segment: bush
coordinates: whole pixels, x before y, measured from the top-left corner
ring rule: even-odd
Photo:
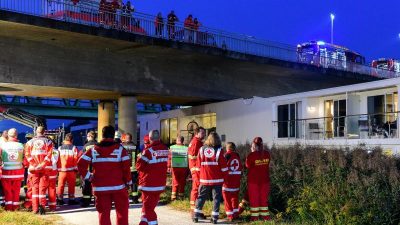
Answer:
[[[400,203],[398,197],[400,193],[400,176],[398,170],[399,158],[385,156],[379,148],[371,149],[364,147],[358,147],[351,151],[340,149],[333,149],[327,150],[321,147],[302,146],[298,145],[292,147],[282,148],[272,147],[270,151],[272,156],[270,172],[271,179],[270,209],[280,217],[293,222],[320,224],[399,224]]]

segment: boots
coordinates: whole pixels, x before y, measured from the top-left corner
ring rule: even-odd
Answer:
[[[46,214],[45,209],[41,204],[39,207],[39,214],[41,215],[45,215]]]
[[[57,198],[57,205],[61,206],[65,204],[64,200],[61,198]]]

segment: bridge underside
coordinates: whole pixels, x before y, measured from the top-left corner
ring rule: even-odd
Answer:
[[[248,56],[230,52],[170,41],[139,37],[139,36],[118,31],[75,24],[1,11],[0,20],[0,84],[0,95],[11,95],[87,99],[106,99],[115,100],[124,95],[136,96],[139,102],[179,104],[196,104],[254,96],[267,97],[363,82],[375,78],[344,72],[277,60]]]

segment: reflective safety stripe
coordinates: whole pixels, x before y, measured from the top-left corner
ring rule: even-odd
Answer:
[[[218,165],[218,162],[201,162],[201,165]]]
[[[95,158],[97,159],[93,159],[92,162],[92,163],[103,162],[120,162],[120,159],[118,158]]]
[[[56,202],[48,202],[48,205],[56,205]]]
[[[218,216],[219,214],[219,212],[212,212],[212,216]]]
[[[148,163],[149,164],[153,164],[157,163],[168,162],[168,158],[162,158],[149,160],[146,156],[141,156],[141,159]]]
[[[210,180],[200,179],[200,182],[203,183],[217,183],[224,182],[224,179],[218,179]]]
[[[89,171],[88,171],[84,178],[86,180],[90,178],[91,174]]]
[[[2,175],[1,178],[11,178],[9,179],[16,178],[24,178],[24,175]]]
[[[254,208],[250,207],[250,210],[253,211],[259,211],[260,208],[256,207],[258,208]]]
[[[21,162],[5,162],[2,164],[7,165],[21,165]]]
[[[14,203],[12,201],[9,201],[5,202],[5,205],[12,205]]]
[[[130,157],[129,156],[125,156],[123,157],[122,157],[121,161],[125,161],[130,159]]]
[[[189,155],[188,154],[188,158],[192,160],[198,159],[197,158],[197,156]]]
[[[268,212],[261,212],[260,215],[263,216],[269,216],[271,214]]]
[[[153,187],[149,187],[139,186],[138,188],[139,190],[148,191],[161,191],[165,189],[165,186]]]
[[[222,190],[225,191],[230,192],[234,192],[239,191],[239,188],[229,188],[223,187]]]
[[[225,168],[221,168],[221,171],[224,172],[228,171],[228,168],[226,166]]]
[[[20,202],[13,202],[13,205],[20,205]]]
[[[83,198],[89,198],[90,200],[91,196],[85,195],[84,195]]]
[[[82,155],[81,158],[82,159],[87,160],[85,161],[90,161],[93,159],[91,158],[86,155]]]
[[[233,215],[234,213],[235,212],[226,211],[226,215]]]
[[[254,217],[257,217],[261,214],[257,213],[251,213],[250,215]]]
[[[56,179],[58,177],[56,176],[49,176],[49,179]]]
[[[191,171],[199,171],[201,170],[197,167],[193,167],[192,166]]]
[[[108,191],[117,190],[121,190],[126,187],[124,186],[126,185],[118,185],[116,186],[107,186],[97,187],[93,187],[93,191]]]
[[[241,173],[241,171],[231,171],[229,172],[228,173],[228,174],[233,175],[240,175]]]
[[[237,208],[232,210],[234,211],[232,212],[239,212],[239,209]]]
[[[158,225],[158,222],[156,221],[148,221],[148,225]]]
[[[270,209],[267,207],[260,207],[259,210],[266,211]]]
[[[133,192],[132,191],[131,196],[138,196],[138,192]]]
[[[32,195],[32,198],[46,198],[46,195]]]
[[[77,167],[71,167],[67,168],[62,168],[58,169],[58,171],[65,172],[70,171],[77,170]]]
[[[203,213],[203,211],[199,209],[194,209],[194,212],[197,213]]]

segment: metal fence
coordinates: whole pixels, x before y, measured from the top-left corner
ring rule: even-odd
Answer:
[[[391,113],[371,114],[361,114],[336,117],[327,117],[281,121],[273,121],[273,129],[274,139],[293,139],[316,140],[332,139],[336,138],[343,139],[374,139],[395,138],[399,138],[399,134],[397,129],[399,112],[395,112]]]
[[[0,9],[2,10],[15,12],[37,16],[74,23],[98,27],[103,27],[107,29],[115,29],[146,36],[182,42],[192,43],[194,45],[207,46],[242,53],[293,62],[297,62],[307,64],[313,64],[307,61],[300,60],[295,46],[274,42],[255,39],[256,38],[250,36],[232,33],[202,26],[195,30],[185,27],[183,23],[179,22],[172,24],[168,24],[165,17],[162,23],[157,23],[155,16],[145,14],[136,12],[134,13],[127,12],[120,9],[110,10],[100,9],[99,3],[87,0],[82,0],[75,4],[70,0],[0,0]],[[328,63],[319,64],[320,67],[329,68],[384,78],[390,78],[398,76],[397,72],[374,68],[368,65],[364,65],[348,62],[343,62],[337,59],[325,58],[318,56],[319,60],[324,62],[328,61],[332,63]]]

